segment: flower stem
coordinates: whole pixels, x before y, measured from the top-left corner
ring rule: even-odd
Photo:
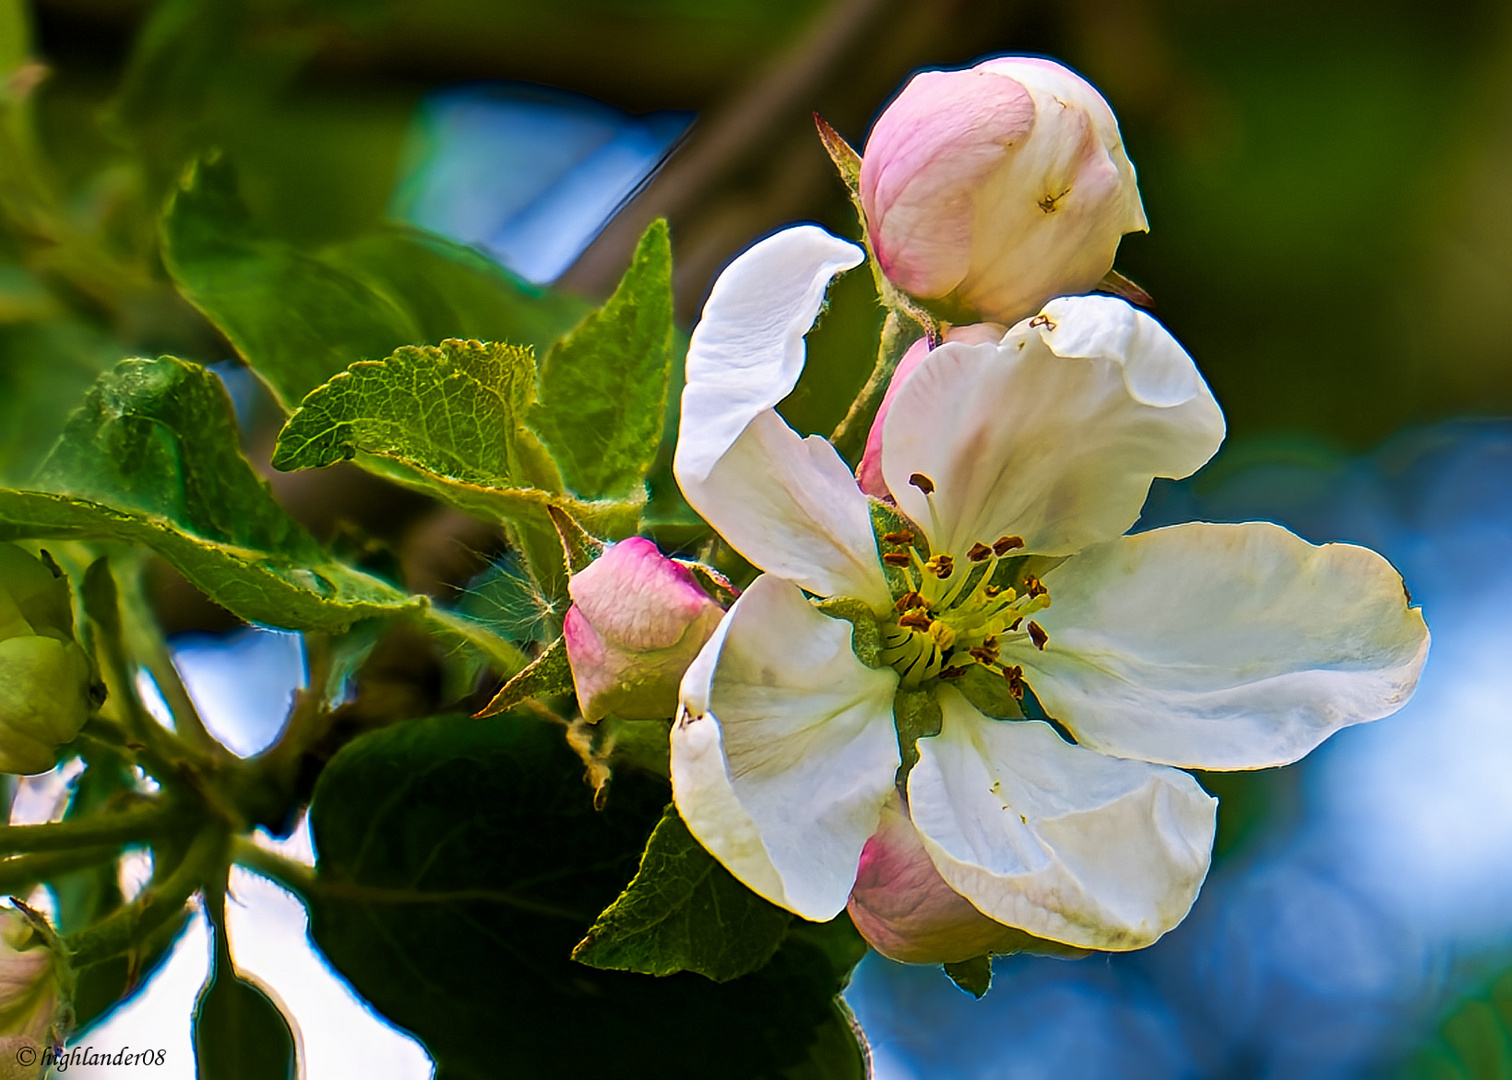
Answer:
[[[68,851],[80,848],[108,845],[118,846],[147,840],[159,834],[174,814],[174,809],[160,802],[138,804],[115,812],[103,812],[72,820],[32,825],[0,826],[0,853]]]
[[[104,920],[65,939],[73,966],[78,969],[128,952],[145,936],[181,912],[190,897],[226,865],[229,835],[223,822],[212,821],[201,829],[176,867],[160,882],[156,876],[135,900]]]
[[[94,866],[114,858],[118,853],[117,846],[94,846],[68,850],[19,855],[0,860],[0,893],[23,893],[40,882],[71,871]]]

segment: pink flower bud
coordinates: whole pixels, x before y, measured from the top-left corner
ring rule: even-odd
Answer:
[[[884,809],[877,831],[864,846],[847,909],[856,928],[879,953],[904,963],[955,963],[986,954],[1027,951],[1068,958],[1086,956],[1086,950],[1038,939],[1021,930],[998,923],[981,913],[945,882],[934,866],[900,799],[895,797]]]
[[[883,421],[899,388],[909,375],[917,368],[929,351],[927,339],[921,338],[910,346],[898,364],[869,432],[868,439],[857,474],[860,486],[867,494],[879,499],[887,497],[889,493],[882,475],[881,456]],[[1005,335],[1006,327],[993,323],[979,323],[966,326],[953,327],[946,335],[946,341],[970,344],[997,343]]]
[[[857,929],[877,951],[894,960],[909,963],[954,963],[992,952],[1007,928],[982,914],[940,878],[904,808],[895,800],[884,811],[878,829],[862,850],[857,879],[846,907]]]
[[[582,716],[595,723],[611,713],[627,720],[671,718],[676,711],[680,679],[722,618],[723,610],[699,586],[688,569],[661,554],[651,540],[632,538],[611,545],[604,555],[570,580],[569,591],[573,603],[565,618],[564,635]]]
[[[1091,291],[1111,268],[1121,235],[1149,228],[1112,110],[1090,84],[1058,63],[1027,57],[1003,57],[964,70],[923,72],[913,78],[877,121],[866,144],[860,175],[860,193],[872,244],[883,271],[895,285],[921,299],[941,302],[948,310],[1012,325],[1054,297]]]

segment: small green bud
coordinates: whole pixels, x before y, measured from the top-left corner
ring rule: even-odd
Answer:
[[[74,639],[71,602],[67,581],[55,568],[11,544],[0,544],[0,772],[31,774],[48,771],[55,763],[56,747],[73,739],[90,714],[92,674],[89,659]]]

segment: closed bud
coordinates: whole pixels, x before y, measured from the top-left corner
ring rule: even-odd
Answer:
[[[66,580],[45,564],[13,544],[0,544],[0,772],[32,774],[46,771],[54,766],[57,747],[72,740],[90,714],[91,673],[90,661],[74,639],[70,596]]]
[[[40,1076],[44,1071],[40,1058],[41,1050],[59,1039],[60,971],[56,956],[28,917],[15,910],[0,910],[0,1063],[16,1071],[0,1071],[0,1076]]]
[[[899,288],[942,309],[953,322],[986,319],[1011,325],[1055,297],[1089,292],[1108,274],[1121,236],[1149,227],[1112,110],[1090,84],[1056,62],[1026,57],[1003,57],[964,70],[924,72],[914,77],[875,123],[864,150],[860,175],[860,195],[874,252],[886,276]]]
[[[680,679],[722,618],[722,608],[702,589],[686,567],[662,555],[650,540],[632,537],[611,545],[601,557],[571,579],[568,589],[573,603],[565,618],[564,636],[580,708],[586,720],[596,722],[611,714],[630,720],[671,718],[676,711]]]
[[[1085,950],[1036,938],[1019,929],[1003,925],[983,914],[942,879],[900,799],[895,798],[885,807],[877,830],[863,849],[847,909],[857,930],[883,956],[904,963],[957,963],[983,955],[1027,952],[1071,958],[1087,955]]]

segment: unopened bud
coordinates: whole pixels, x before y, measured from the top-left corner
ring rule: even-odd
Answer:
[[[885,275],[901,290],[944,307],[956,321],[988,319],[1010,325],[1035,312],[1052,297],[1090,292],[1110,270],[1122,235],[1149,228],[1112,110],[1090,84],[1058,63],[1028,57],[1003,57],[964,70],[923,72],[913,78],[877,121],[864,148],[859,190],[874,251]]]
[[[57,1029],[60,999],[58,963],[54,953],[26,916],[15,910],[0,910],[0,1060],[11,1066],[36,1064],[35,1071],[21,1070],[14,1075],[40,1076],[43,1070],[36,1058],[41,1049],[56,1042],[61,1033]],[[32,1050],[32,1062],[18,1052],[28,1047]]]
[[[566,616],[564,633],[576,691],[584,718],[593,723],[611,714],[630,720],[670,718],[676,712],[680,679],[722,618],[722,608],[703,591],[687,568],[663,556],[649,539],[631,538],[611,545],[603,556],[572,578],[568,586],[573,603]]]
[[[54,766],[57,747],[74,739],[90,712],[91,664],[73,637],[71,602],[67,582],[44,563],[14,545],[0,543],[0,772],[31,774],[47,771]]]
[[[1065,957],[1084,955],[1086,951],[1039,939],[987,917],[947,884],[936,869],[901,801],[896,798],[885,807],[877,830],[864,847],[859,864],[857,878],[847,905],[852,921],[864,938],[885,957],[905,963],[956,963],[986,954],[1028,951]]]

